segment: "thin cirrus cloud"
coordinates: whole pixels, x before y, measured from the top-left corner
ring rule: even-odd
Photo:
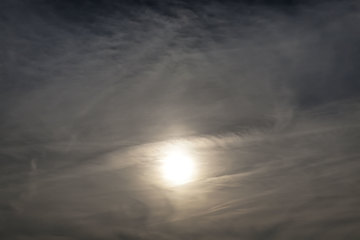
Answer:
[[[22,1],[1,2],[1,96],[0,225],[0,238],[5,239],[307,239],[356,239],[360,237],[358,208],[360,199],[358,170],[359,114],[358,85],[359,36],[357,28],[359,21],[359,4],[354,1],[311,4],[282,5],[217,2],[205,5],[180,2],[171,5],[136,3],[105,3],[101,1],[53,3],[46,1]],[[179,186],[167,186],[159,172],[159,152],[169,145],[182,144],[190,149],[197,168],[196,175],[189,183]]]

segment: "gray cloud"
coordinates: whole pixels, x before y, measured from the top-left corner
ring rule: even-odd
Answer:
[[[103,3],[66,10],[71,5],[58,5],[40,1],[3,1],[1,10],[0,123],[0,239],[261,239],[359,239],[359,149],[359,53],[359,4],[354,1],[292,6],[289,11],[270,6],[223,3],[189,6],[184,2],[173,5],[144,5],[118,4],[102,9]],[[198,167],[198,176],[192,183],[176,187],[168,187],[159,175],[159,153],[165,145],[182,143],[191,148]]]

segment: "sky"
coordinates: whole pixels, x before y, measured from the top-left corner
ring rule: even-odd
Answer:
[[[360,5],[358,1],[303,1],[297,0],[225,1],[86,0],[1,0],[0,8],[0,239],[5,240],[219,240],[304,240],[360,240],[360,29]]]

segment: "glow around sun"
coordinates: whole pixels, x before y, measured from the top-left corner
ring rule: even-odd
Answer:
[[[195,170],[195,166],[194,161],[189,150],[185,146],[181,145],[174,145],[168,147],[164,149],[163,154],[161,170],[164,178],[167,182],[173,185],[181,185],[190,182],[193,178]]]

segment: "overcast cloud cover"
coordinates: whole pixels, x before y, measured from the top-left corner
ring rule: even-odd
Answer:
[[[88,1],[2,0],[0,7],[0,240],[57,240],[94,239],[125,240],[236,239],[317,240],[360,239],[360,94],[360,5],[358,1],[205,1]],[[191,149],[197,166],[196,180],[181,186],[168,186],[159,172],[159,155],[165,145],[182,144]]]

